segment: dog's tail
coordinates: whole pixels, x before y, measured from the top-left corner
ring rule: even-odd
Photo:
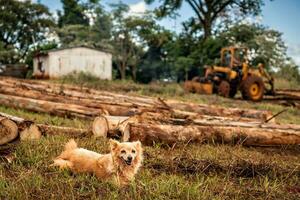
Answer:
[[[65,146],[65,151],[69,151],[77,148],[77,144],[74,139],[72,139],[68,141]]]

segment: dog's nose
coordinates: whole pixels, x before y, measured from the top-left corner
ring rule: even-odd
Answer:
[[[127,160],[131,162],[132,160],[132,156],[128,156],[127,159]]]

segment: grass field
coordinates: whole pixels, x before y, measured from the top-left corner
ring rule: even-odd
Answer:
[[[260,148],[224,145],[220,144],[196,144],[169,146],[158,144],[152,147],[145,147],[143,166],[134,183],[126,188],[120,189],[109,182],[103,182],[92,175],[74,174],[68,171],[60,171],[49,166],[52,159],[60,153],[64,145],[70,138],[66,136],[47,136],[38,141],[15,142],[5,146],[0,146],[0,199],[221,199],[300,199],[300,146],[285,146],[274,148]],[[124,93],[157,96],[162,96],[166,98],[174,98],[186,101],[215,104],[230,107],[240,107],[271,110],[275,113],[285,108],[281,106],[264,103],[251,103],[243,101],[226,99],[215,96],[207,96],[191,94],[185,95],[180,87],[176,84],[161,86],[154,84],[149,86],[136,84],[129,82],[107,82],[90,79],[86,82],[86,77],[75,79],[68,77],[60,82],[79,84],[99,89],[107,89]],[[0,106],[0,111],[23,117],[41,123],[82,128],[88,127],[90,122],[77,119],[70,119],[8,108]],[[106,139],[84,138],[77,138],[79,146],[99,152],[107,153],[109,148]],[[289,107],[286,112],[279,116],[277,121],[281,123],[291,123],[300,124],[300,111]],[[9,164],[3,156],[8,155],[16,158]]]

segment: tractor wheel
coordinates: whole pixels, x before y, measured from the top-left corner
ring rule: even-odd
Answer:
[[[223,82],[222,80],[218,87],[218,94],[221,96],[225,97],[229,97],[230,91],[230,85],[228,81],[223,80]]]
[[[258,101],[262,100],[264,93],[264,84],[262,78],[255,75],[251,75],[247,77],[247,78],[242,84],[241,90],[243,98],[243,99],[247,100]]]

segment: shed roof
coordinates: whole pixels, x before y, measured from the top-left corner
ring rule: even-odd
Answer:
[[[35,57],[38,56],[46,56],[49,54],[47,53],[60,51],[68,49],[81,48],[85,48],[101,52],[103,52],[111,54],[112,53],[106,50],[98,49],[93,47],[82,45],[78,46],[74,46],[66,47],[59,48],[48,50],[40,51],[34,55]]]

